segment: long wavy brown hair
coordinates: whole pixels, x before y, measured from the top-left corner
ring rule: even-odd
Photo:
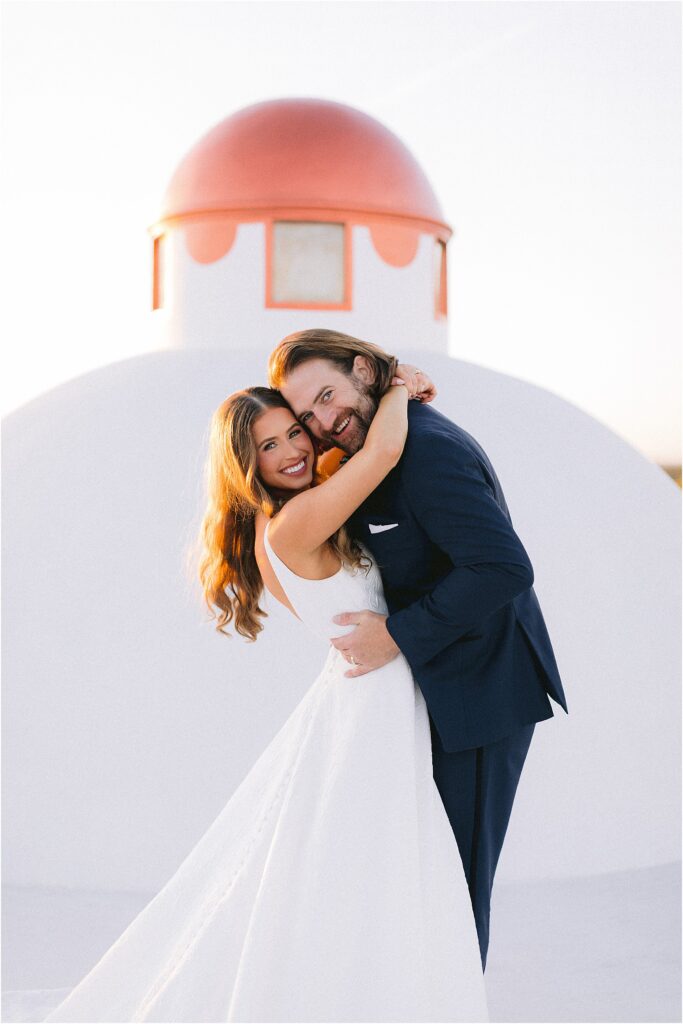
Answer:
[[[323,358],[332,362],[347,375],[351,374],[355,357],[361,355],[366,357],[374,370],[374,379],[368,390],[376,402],[389,388],[398,364],[397,358],[384,351],[380,346],[341,332],[322,328],[313,328],[292,333],[281,340],[271,354],[268,363],[269,383],[274,388],[281,388],[284,381],[294,368],[313,358]]]
[[[257,386],[239,391],[229,396],[213,413],[209,433],[209,449],[205,467],[207,502],[199,533],[199,576],[206,604],[219,632],[230,635],[224,627],[231,622],[236,632],[253,642],[263,627],[261,619],[268,615],[258,606],[263,590],[263,581],[255,558],[255,518],[259,510],[271,518],[278,513],[285,500],[274,497],[259,477],[257,466],[257,450],[253,434],[254,422],[269,409],[280,408],[291,410],[281,393],[274,389]],[[360,548],[342,526],[329,540],[331,548],[343,562],[354,568],[367,567],[367,561]],[[314,464],[314,486],[322,480]],[[311,437],[315,453],[317,440]]]

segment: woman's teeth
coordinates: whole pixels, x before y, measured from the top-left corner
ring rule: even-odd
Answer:
[[[304,457],[300,462],[295,465],[282,470],[282,472],[289,475],[293,475],[297,473],[302,471],[305,466],[306,460]]]
[[[342,423],[334,432],[336,436],[341,433],[346,427],[350,421],[350,415]]]

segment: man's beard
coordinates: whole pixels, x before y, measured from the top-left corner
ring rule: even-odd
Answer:
[[[358,393],[358,400],[353,407],[347,407],[343,412],[339,413],[331,430],[324,435],[323,440],[339,448],[348,455],[353,455],[363,446],[372,420],[377,410],[378,402],[370,393],[353,381],[354,386]],[[352,418],[344,431],[342,437],[337,437],[334,432],[343,423],[347,416]]]

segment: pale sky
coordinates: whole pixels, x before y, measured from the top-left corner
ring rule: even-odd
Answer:
[[[148,2],[144,0],[56,2],[7,1],[2,6],[2,127],[4,147],[4,346],[7,357],[0,393],[3,414],[72,376],[150,350],[151,244],[145,228],[154,220],[164,188],[181,156],[214,124],[244,105],[282,96],[314,96],[352,104],[384,123],[406,143],[426,171],[454,231],[449,247],[449,330],[452,355],[545,386],[601,420],[650,458],[663,463],[680,463],[681,213],[681,5],[677,2],[507,2],[378,2]]]

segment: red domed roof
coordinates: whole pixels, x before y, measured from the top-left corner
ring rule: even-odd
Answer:
[[[161,219],[211,212],[271,210],[275,208],[340,210],[430,221],[447,229],[441,207],[421,167],[404,144],[382,124],[357,109],[335,102],[309,98],[268,100],[239,110],[215,126],[188,152],[173,175],[163,200]]]

